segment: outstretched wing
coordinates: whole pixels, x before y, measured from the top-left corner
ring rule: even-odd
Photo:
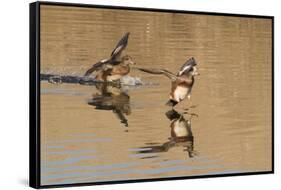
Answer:
[[[171,72],[167,70],[163,69],[151,69],[139,68],[135,68],[137,69],[144,72],[152,74],[163,75],[169,78],[173,81],[177,80],[177,76]]]
[[[127,32],[119,41],[115,48],[114,49],[111,54],[111,57],[108,59],[102,60],[93,65],[92,67],[85,72],[84,76],[88,76],[95,71],[109,67],[107,68],[109,68],[114,64],[119,63],[119,60],[122,52],[126,47],[128,42],[129,34],[131,33]]]
[[[114,49],[111,54],[111,59],[115,60],[119,60],[122,52],[126,47],[128,42],[129,34],[131,33],[127,32],[119,41]]]
[[[99,70],[106,67],[106,66],[110,64],[111,60],[110,62],[110,59],[105,59],[103,60],[102,60],[98,62],[95,64],[85,72],[84,76],[88,76],[95,71]]]
[[[177,75],[179,76],[186,72],[187,72],[194,66],[196,66],[196,62],[194,58],[193,57],[189,59],[182,65],[182,66],[179,71]]]

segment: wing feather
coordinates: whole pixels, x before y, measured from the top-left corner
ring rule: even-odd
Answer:
[[[95,64],[85,72],[84,76],[88,76],[95,71],[102,69],[106,69],[112,67],[112,65],[120,63],[120,61],[118,61],[120,58],[122,52],[126,47],[128,42],[129,34],[131,33],[127,32],[119,41],[114,49],[111,54],[111,57],[108,59],[102,60],[98,62]]]
[[[193,57],[189,59],[181,66],[181,67],[178,73],[178,76],[182,75],[184,72],[188,72],[193,66],[196,66],[196,62],[194,58]]]
[[[141,68],[137,68],[138,70],[148,73],[152,74],[163,75],[169,78],[173,81],[177,80],[177,76],[171,72],[167,70],[163,69],[149,69]]]
[[[104,59],[106,60],[102,60],[98,62],[95,64],[85,72],[84,76],[88,76],[95,71],[99,70],[105,67],[106,65],[110,64],[110,60],[108,59]]]
[[[111,58],[117,60],[120,58],[122,51],[126,48],[128,41],[128,39],[130,34],[128,31],[119,41],[114,49],[111,54]]]

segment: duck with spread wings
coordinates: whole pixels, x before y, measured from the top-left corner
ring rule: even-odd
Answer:
[[[182,66],[177,74],[175,74],[165,69],[154,69],[136,68],[139,70],[148,73],[152,74],[163,75],[167,77],[171,80],[171,87],[170,98],[166,105],[174,107],[176,105],[187,97],[188,97],[189,100],[191,96],[191,91],[195,80],[194,76],[198,74],[196,66],[197,64],[194,58],[193,57],[189,59],[182,65]]]
[[[128,40],[130,33],[128,32],[121,38],[112,52],[110,56],[110,58],[106,59],[100,61],[95,64],[85,72],[84,76],[89,76],[94,72],[96,72],[95,80],[96,79],[100,81],[116,81],[120,79],[124,76],[128,74],[130,71],[130,65],[134,65],[135,63],[132,58],[132,57],[128,55],[122,56],[122,52],[126,47],[128,43]]]

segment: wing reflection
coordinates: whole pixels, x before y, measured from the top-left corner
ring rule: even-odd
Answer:
[[[130,100],[130,96],[123,90],[121,85],[115,84],[99,83],[101,84],[96,84],[96,87],[98,91],[96,94],[93,94],[92,99],[87,103],[90,105],[95,107],[95,109],[104,110],[111,110],[125,127],[128,127],[128,121],[125,115],[130,115],[131,113]]]

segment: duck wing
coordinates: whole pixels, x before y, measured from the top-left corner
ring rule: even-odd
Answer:
[[[116,64],[120,63],[120,57],[122,52],[126,47],[128,42],[129,34],[131,33],[127,32],[119,41],[114,49],[111,54],[111,56],[109,59],[105,59],[100,61],[95,64],[85,72],[84,76],[88,76],[95,71],[99,70],[104,69],[112,68],[112,65],[116,65]]]
[[[184,73],[189,71],[193,66],[196,66],[196,62],[194,58],[193,57],[189,59],[181,66],[181,67],[177,75],[180,76]]]
[[[137,69],[144,72],[152,74],[163,75],[167,77],[173,81],[177,80],[177,76],[173,73],[167,70],[163,69],[151,69],[139,68],[135,68]]]
[[[111,62],[111,59],[105,59],[103,60],[102,60],[96,63],[90,68],[85,72],[84,76],[88,76],[95,71],[102,70],[100,69],[105,69],[105,70],[112,67],[111,64],[112,60]]]
[[[128,41],[128,39],[130,34],[128,31],[119,41],[114,49],[111,54],[111,59],[116,60],[120,60],[121,55],[122,51],[126,48]]]

